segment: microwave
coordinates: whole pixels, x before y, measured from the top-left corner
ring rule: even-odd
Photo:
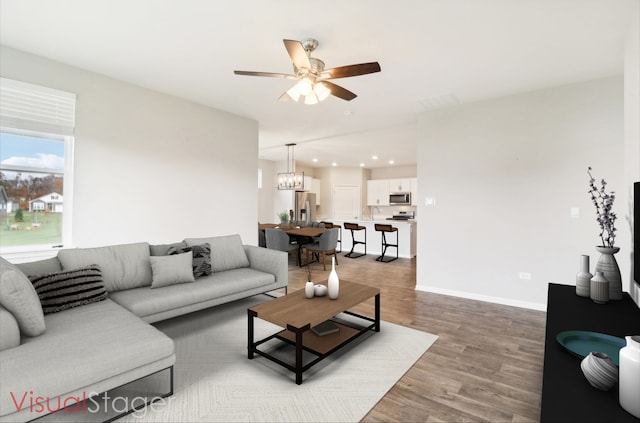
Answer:
[[[389,196],[389,204],[392,205],[410,205],[411,203],[411,194],[407,192],[402,192],[400,193],[391,193]]]

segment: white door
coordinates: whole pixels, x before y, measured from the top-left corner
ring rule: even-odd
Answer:
[[[360,215],[360,187],[356,185],[334,185],[333,192],[333,217],[338,220],[346,220],[359,219]]]

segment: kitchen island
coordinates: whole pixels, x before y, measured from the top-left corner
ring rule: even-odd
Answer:
[[[355,223],[366,228],[367,236],[367,254],[378,256],[381,254],[381,232],[375,230],[375,224],[393,225],[391,226],[398,228],[398,231],[391,234],[387,234],[387,242],[392,243],[396,243],[396,232],[398,236],[398,256],[402,258],[412,258],[416,256],[416,243],[417,223],[414,219],[404,220],[388,220],[384,219],[376,220],[362,220],[354,219],[350,220],[334,219],[322,219],[338,225],[342,226],[341,235],[341,246],[343,254],[349,252],[352,246],[352,240],[350,231],[344,228],[344,222]],[[395,248],[388,247],[385,257],[396,256]],[[364,240],[364,231],[355,231],[356,240]],[[357,245],[355,251],[361,253],[365,247],[362,245]]]

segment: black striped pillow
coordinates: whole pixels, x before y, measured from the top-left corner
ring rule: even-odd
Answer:
[[[211,247],[209,243],[205,243],[201,245],[196,245],[179,248],[177,247],[171,247],[168,251],[168,255],[180,254],[191,251],[193,255],[192,266],[194,278],[199,278],[203,276],[208,276],[212,274],[211,257]]]
[[[44,314],[59,312],[67,309],[88,304],[106,299],[107,295],[102,277],[100,266],[96,264],[82,268],[45,275],[31,275],[29,278],[33,285],[39,297]]]

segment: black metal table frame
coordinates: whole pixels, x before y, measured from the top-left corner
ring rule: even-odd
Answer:
[[[295,373],[296,377],[295,383],[299,385],[302,384],[302,377],[303,373],[344,346],[350,343],[369,331],[380,332],[380,293],[375,296],[375,317],[373,318],[355,313],[347,310],[341,312],[373,323],[367,326],[352,327],[359,330],[357,333],[334,347],[326,353],[320,353],[304,346],[303,343],[303,333],[311,329],[310,323],[298,329],[288,324],[286,329],[294,333],[296,339],[295,343],[283,338],[279,337],[282,330],[261,340],[254,342],[254,320],[257,316],[257,313],[248,308],[248,359],[253,359],[255,354],[262,356]],[[264,351],[259,350],[258,346],[275,338],[277,338],[284,342],[290,343],[295,346],[295,366],[281,360]],[[303,366],[303,351],[308,351],[318,357]]]

